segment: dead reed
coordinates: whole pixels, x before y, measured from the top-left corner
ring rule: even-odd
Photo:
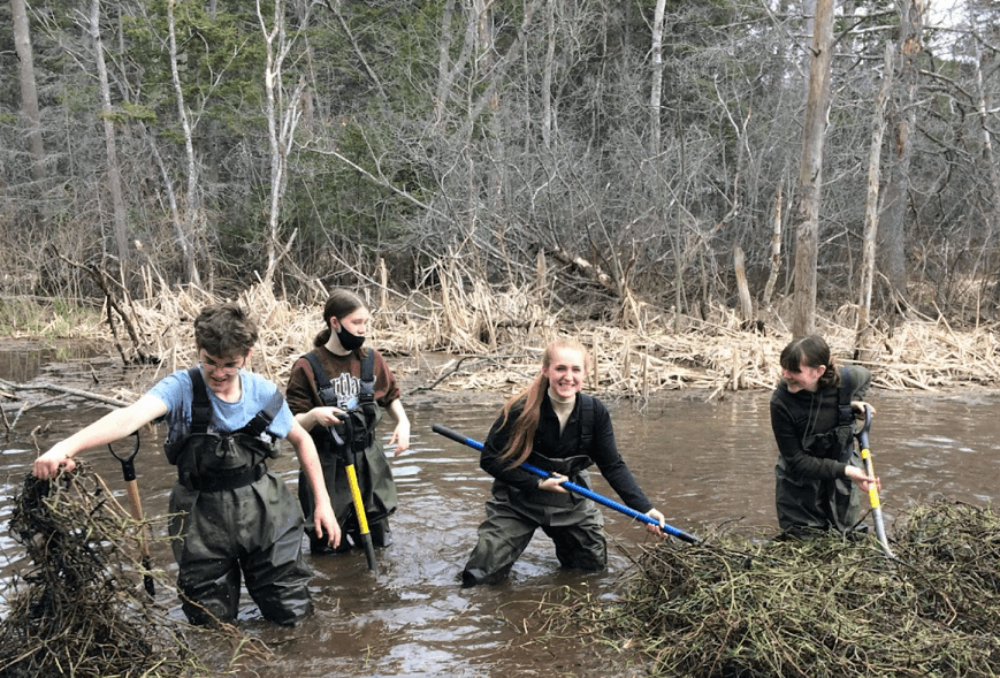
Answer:
[[[540,348],[557,336],[576,336],[590,349],[593,365],[588,389],[604,396],[647,397],[666,391],[689,389],[704,391],[709,399],[734,391],[773,388],[779,377],[778,354],[791,335],[781,318],[788,315],[782,301],[755,330],[745,330],[735,310],[716,305],[703,311],[704,319],[636,302],[628,314],[563,303],[545,284],[494,289],[457,257],[443,257],[434,270],[434,292],[417,291],[404,295],[377,284],[362,290],[375,314],[371,343],[394,360],[393,369],[401,376],[418,375],[422,382],[411,387],[456,391],[499,391],[504,397],[524,387],[537,373]],[[856,306],[846,305],[821,319],[818,331],[826,337],[841,364],[860,362],[872,370],[877,389],[934,391],[1000,384],[1000,356],[993,324],[955,329],[942,314],[930,318],[915,312],[894,328],[873,329],[863,361],[854,359]],[[197,287],[171,288],[153,275],[147,275],[145,291],[138,300],[118,301],[117,307],[128,309],[141,346],[133,347],[138,355],[157,355],[160,364],[149,367],[144,384],[195,362],[192,321],[203,305],[225,301]],[[315,297],[296,304],[260,284],[248,287],[234,299],[251,309],[262,331],[251,366],[280,384],[285,382],[294,359],[311,348],[313,338],[322,328],[321,310],[327,292],[315,282]],[[117,345],[126,340],[126,332],[109,333],[107,322],[91,329]],[[139,393],[120,392],[115,396],[133,400]]]

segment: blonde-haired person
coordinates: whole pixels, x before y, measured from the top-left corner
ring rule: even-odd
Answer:
[[[878,481],[865,473],[854,446],[854,420],[867,404],[863,400],[869,390],[872,374],[861,366],[836,367],[827,342],[818,335],[806,335],[787,344],[780,355],[783,378],[773,393],[770,403],[771,423],[779,451],[776,467],[776,507],[780,527],[788,537],[802,538],[832,530],[847,534],[857,527],[860,510],[860,491],[868,491],[870,484]]]
[[[663,537],[664,516],[656,510],[636,482],[617,449],[610,415],[601,401],[581,392],[587,372],[587,352],[576,340],[555,340],[544,350],[541,371],[530,386],[508,401],[490,430],[481,453],[480,467],[495,478],[491,497],[486,504],[486,520],[479,526],[477,543],[461,575],[465,586],[502,582],[529,543],[536,529],[540,528],[554,541],[557,557],[562,567],[592,571],[603,570],[607,563],[607,550],[602,515],[594,501],[569,492],[560,485],[568,480],[590,488],[587,467],[595,464],[626,505],[659,521],[661,526],[647,525],[648,530]],[[555,475],[545,480],[519,467],[525,461]]]
[[[410,424],[400,399],[401,393],[394,375],[376,348],[364,346],[371,313],[359,295],[345,289],[334,289],[324,306],[323,316],[324,329],[314,338],[314,349],[297,360],[293,366],[286,391],[288,403],[297,420],[311,435],[318,450],[326,486],[344,533],[350,536],[353,546],[360,546],[360,526],[353,503],[344,462],[344,447],[350,445],[354,454],[356,470],[373,544],[381,548],[392,543],[388,517],[398,508],[397,489],[381,442],[376,435],[376,428],[386,409],[396,423],[389,445],[395,444],[394,456],[409,448]],[[310,484],[299,482],[299,498],[305,515],[310,516],[314,500]],[[307,524],[312,553],[330,553],[329,543],[314,538],[311,529]],[[352,544],[343,539],[340,549],[349,549]]]

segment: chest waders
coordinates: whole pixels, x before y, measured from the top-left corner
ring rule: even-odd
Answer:
[[[354,545],[365,547],[370,569],[377,571],[371,546],[387,546],[390,540],[388,518],[398,507],[398,495],[389,464],[382,447],[375,435],[375,430],[383,415],[375,399],[374,350],[369,350],[361,363],[359,391],[356,404],[346,407],[339,401],[337,393],[316,353],[310,352],[304,356],[310,363],[322,405],[336,407],[345,411],[342,424],[336,427],[315,427],[310,433],[317,447],[325,482],[337,520]],[[311,488],[300,477],[299,496],[308,526],[314,505]],[[319,553],[325,550],[322,544],[315,543],[311,535],[311,548]],[[348,550],[352,543],[342,539],[341,550]]]
[[[537,528],[541,528],[554,542],[557,557],[562,567],[590,571],[603,570],[607,563],[607,550],[603,515],[592,500],[574,493],[558,493],[540,489],[522,490],[496,478],[492,487],[492,497],[486,502],[486,520],[479,526],[477,543],[462,573],[463,585],[494,584],[503,580],[530,542]],[[577,393],[579,437],[576,454],[565,458],[547,457],[535,451],[542,432],[537,432],[529,460],[531,464],[547,472],[561,473],[581,487],[592,490],[587,469],[593,462],[588,453],[592,444],[595,415],[593,398],[587,394]]]
[[[189,370],[193,388],[190,434],[165,446],[168,460],[178,468],[178,482],[171,493],[170,508],[172,545],[179,568],[178,587],[182,594],[183,610],[193,624],[204,624],[213,620],[234,621],[238,612],[241,578],[266,619],[283,624],[295,624],[312,610],[307,586],[311,573],[302,555],[301,540],[303,520],[298,506],[284,483],[267,470],[266,459],[277,455],[276,446],[260,438],[285,403],[280,391],[242,428],[232,433],[209,433],[212,405],[199,368]]]
[[[783,531],[798,537],[805,537],[820,531],[835,530],[846,534],[856,528],[860,511],[860,494],[852,480],[846,478],[822,479],[792,477],[780,456],[776,468],[776,502],[779,524]],[[842,463],[850,462],[855,453],[854,442],[854,416],[851,406],[853,387],[850,371],[846,367],[839,370],[841,381],[838,391],[838,421],[835,427],[823,433],[811,433],[803,426],[801,443],[806,453],[819,458],[834,459]],[[779,388],[776,394],[792,415],[794,422],[808,422],[810,414],[793,395]]]

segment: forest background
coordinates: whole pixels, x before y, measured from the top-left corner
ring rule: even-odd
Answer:
[[[315,333],[326,291],[338,285],[363,290],[377,313],[380,346],[398,354],[444,351],[463,356],[519,355],[537,365],[537,354],[522,350],[562,331],[582,335],[599,361],[593,387],[632,395],[701,384],[720,390],[774,385],[777,351],[793,334],[821,330],[844,358],[879,368],[879,386],[930,389],[951,385],[1000,383],[993,336],[1000,295],[1000,164],[993,149],[1000,87],[1000,9],[988,0],[958,0],[944,8],[917,0],[670,0],[274,0],[251,3],[228,0],[13,0],[0,6],[0,325],[3,335],[108,333],[126,362],[140,362],[185,344],[176,339],[202,302],[238,297],[255,307],[272,331],[266,350],[279,374]]]

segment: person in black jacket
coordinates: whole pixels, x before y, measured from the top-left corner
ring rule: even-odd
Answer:
[[[781,352],[782,380],[772,394],[770,409],[772,427],[780,454],[776,466],[776,505],[779,524],[785,534],[800,538],[831,530],[847,533],[855,529],[859,520],[860,491],[867,491],[875,479],[866,474],[854,446],[854,420],[867,404],[863,400],[871,384],[871,372],[860,366],[835,367],[828,344],[820,336],[810,335],[793,340]]]
[[[480,467],[495,478],[486,508],[487,518],[479,527],[477,543],[461,576],[465,586],[502,582],[539,527],[553,540],[562,567],[594,571],[602,570],[608,562],[602,514],[592,500],[571,493],[560,485],[568,480],[589,488],[587,467],[594,463],[626,505],[659,521],[660,526],[649,524],[646,529],[663,537],[664,515],[656,510],[636,482],[617,449],[610,417],[604,405],[596,398],[580,393],[586,374],[586,351],[577,341],[561,340],[551,343],[544,352],[541,371],[531,385],[508,402],[490,430],[481,453]],[[546,480],[519,467],[525,462],[554,474]]]

